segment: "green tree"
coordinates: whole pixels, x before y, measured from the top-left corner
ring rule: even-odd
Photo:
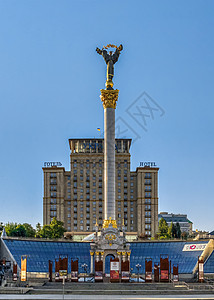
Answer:
[[[35,237],[39,238],[40,236],[40,235],[42,228],[40,223],[37,223],[36,226],[36,230]]]
[[[177,232],[176,227],[173,222],[172,233],[172,238],[177,238]]]
[[[2,231],[4,226],[3,227],[3,222],[0,222],[0,235]]]
[[[41,229],[38,234],[40,236],[38,237],[45,238],[52,238],[52,230],[49,225],[44,225]]]
[[[12,235],[12,236],[21,237],[26,237],[27,235],[27,233],[25,227],[22,225],[20,224],[16,226],[15,230],[13,230]]]
[[[23,225],[26,231],[26,236],[29,237],[35,237],[36,231],[32,226],[32,225],[27,223],[23,223]]]
[[[168,235],[171,239],[172,237],[172,233],[174,224],[173,223],[172,221],[170,225],[168,228]]]
[[[168,231],[168,225],[164,218],[161,218],[159,222],[159,232],[158,234],[160,239],[165,239],[169,238]]]
[[[64,232],[66,231],[63,225],[64,225],[63,222],[59,221],[54,217],[51,223],[50,222],[50,227],[52,231],[52,237],[53,239],[58,238],[60,238],[64,236]]]
[[[7,235],[10,236],[15,236],[14,233],[16,229],[17,225],[17,223],[11,223],[13,222],[9,223],[9,221],[5,226],[5,230]]]
[[[179,223],[177,222],[175,226],[176,228],[176,238],[179,238],[180,240],[181,236],[181,232]]]

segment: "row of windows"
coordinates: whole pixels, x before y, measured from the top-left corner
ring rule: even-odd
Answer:
[[[90,231],[95,229],[91,229],[90,226],[86,226],[86,231]],[[79,228],[80,231],[84,231],[84,226],[82,225],[80,225]],[[67,230],[70,231],[71,229],[70,225],[69,227],[68,225]],[[134,229],[133,225],[132,227],[131,225],[130,230],[133,231]],[[74,226],[74,230],[78,230],[77,226]],[[126,225],[125,228],[126,232],[128,228],[127,227]],[[99,223],[99,225],[102,225],[102,223]]]
[[[101,160],[98,161],[100,162],[94,162],[96,161],[90,162],[90,160],[86,160],[86,167],[88,168],[90,165],[91,164],[93,168],[96,168],[96,164],[99,163],[99,167],[103,167],[102,166],[103,161]],[[74,160],[73,165],[74,168],[77,168],[77,160]],[[127,160],[124,160],[123,167],[126,168],[127,168]],[[84,164],[81,160],[80,164],[80,168],[83,168],[84,166]],[[117,168],[121,168],[121,162],[119,163],[117,163]]]
[[[80,205],[83,205],[84,203],[84,201],[78,201],[74,201],[73,204],[75,206],[77,206],[78,203],[76,202],[79,202]],[[54,198],[51,198],[50,201],[51,204],[56,204],[57,202],[58,201]],[[145,199],[145,204],[151,204],[151,199]],[[146,205],[145,208],[145,210],[149,210],[151,209],[151,205]],[[124,205],[124,207],[128,205],[128,202],[123,200],[122,205]],[[86,204],[86,206],[90,206],[91,201],[87,201]],[[121,206],[121,201],[116,201],[116,202],[119,208],[120,204]],[[103,201],[99,201],[99,206],[102,206]],[[71,205],[71,201],[67,201],[67,205]],[[132,206],[134,202],[132,201],[130,201],[130,205]],[[93,205],[96,205],[96,201],[93,201]]]

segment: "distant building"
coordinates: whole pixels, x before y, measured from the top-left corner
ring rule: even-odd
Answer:
[[[186,232],[191,235],[192,233],[192,227],[193,223],[188,219],[186,214],[176,214],[165,212],[160,212],[158,215],[158,222],[162,217],[167,223],[169,227],[172,221],[173,223],[174,224],[179,223],[181,231],[182,232]]]
[[[70,170],[66,171],[60,164],[46,163],[43,169],[44,175],[43,219],[43,224],[49,224],[54,217],[63,222],[65,227],[68,232],[93,232],[96,221],[101,228],[103,223],[104,215],[104,186],[103,182],[104,174],[104,140],[100,138],[98,139],[86,139],[69,139],[70,151]],[[159,168],[155,167],[153,163],[141,163],[134,172],[130,170],[130,153],[131,139],[115,139],[115,160],[116,164],[115,168],[116,202],[116,220],[119,227],[124,223],[126,232],[134,232],[139,235],[143,235],[148,238],[154,237],[158,230],[158,172]]]

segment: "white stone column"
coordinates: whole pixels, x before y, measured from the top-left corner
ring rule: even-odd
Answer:
[[[105,127],[104,136],[104,193],[105,205],[104,203],[105,211],[105,220],[107,220],[111,217],[114,221],[115,219],[115,109],[113,108],[105,108],[104,111],[104,129]]]
[[[104,222],[103,226],[105,227],[105,221],[110,220],[110,219],[114,220],[116,226],[115,215],[115,114],[116,104],[118,97],[119,90],[101,90],[101,101],[103,102],[104,112],[104,212]],[[106,222],[107,226],[108,228],[108,222]]]

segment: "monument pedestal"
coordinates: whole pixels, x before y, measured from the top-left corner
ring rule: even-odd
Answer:
[[[124,228],[123,227],[121,231],[117,228],[115,220],[105,220],[104,223],[105,227],[98,231],[98,226],[96,226],[96,234],[93,243],[91,243],[91,253],[94,253],[94,261],[99,262],[97,261],[102,261],[103,265],[103,274],[107,273],[105,269],[106,263],[106,257],[109,255],[113,256],[115,259],[118,258],[119,266],[119,271],[120,276],[122,271],[121,268],[121,263],[127,261],[129,262],[131,253],[130,246],[126,241]],[[93,272],[92,268],[91,270],[92,274]],[[128,273],[131,270],[127,270]],[[96,273],[96,268],[95,271]]]

